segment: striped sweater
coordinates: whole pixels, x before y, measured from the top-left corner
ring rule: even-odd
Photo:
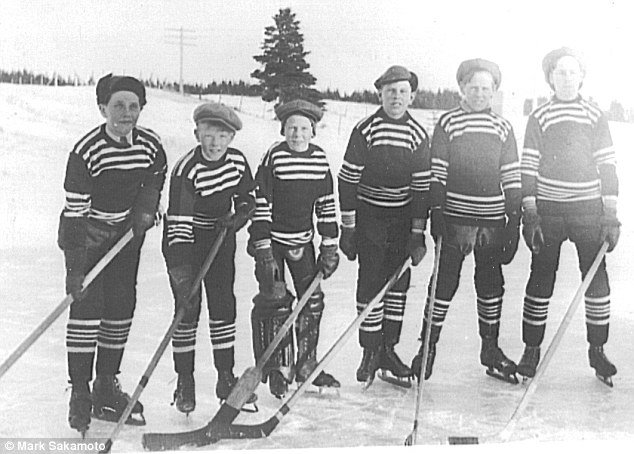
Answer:
[[[194,259],[193,249],[196,243],[196,229],[208,230],[213,229],[217,219],[231,212],[234,208],[246,203],[254,205],[254,182],[248,162],[242,152],[233,148],[228,148],[224,156],[217,161],[210,161],[204,158],[199,144],[179,159],[172,171],[170,183],[169,202],[163,240],[163,251],[169,268],[189,263]]]
[[[291,150],[284,140],[274,144],[263,156],[256,175],[257,186],[256,199],[256,211],[249,229],[251,243],[257,248],[269,247],[272,241],[285,246],[296,247],[304,245],[312,241],[314,236],[313,214],[316,218],[317,230],[322,238],[322,244],[335,244],[338,233],[332,174],[324,150],[315,144],[310,144],[306,152],[296,152]]]
[[[431,192],[432,206],[441,206],[447,219],[457,224],[468,225],[499,226],[504,224],[506,214],[519,212],[521,197],[521,182],[520,167],[515,136],[511,124],[490,109],[477,112],[466,111],[462,106],[447,112],[441,116],[435,128],[431,146],[432,174]]]
[[[429,138],[423,127],[408,113],[398,120],[390,119],[381,107],[377,112],[364,119],[354,127],[344,156],[344,160],[338,176],[340,206],[343,225],[353,227],[355,223],[357,208],[364,208],[377,215],[398,216],[403,215],[414,218],[426,218],[428,209],[428,195],[431,173],[430,169]]]
[[[161,191],[167,170],[165,153],[159,137],[149,129],[141,127],[135,127],[132,132],[132,144],[120,143],[107,134],[104,124],[87,133],[74,147],[69,156],[64,185],[66,195],[62,217],[71,220],[92,219],[114,226],[121,225],[128,219],[140,187],[149,186]]]
[[[579,213],[594,214],[600,213],[602,203],[616,203],[618,188],[615,153],[606,117],[594,103],[579,97],[574,100],[565,102],[554,98],[534,110],[529,117],[527,125],[521,166],[522,182],[522,195],[524,199],[536,200],[539,212],[543,214]]]

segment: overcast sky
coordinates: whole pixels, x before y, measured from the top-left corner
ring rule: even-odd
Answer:
[[[179,76],[179,50],[174,29],[181,27],[187,29],[184,59],[184,78],[186,82],[206,82],[223,79],[252,81],[248,74],[258,67],[252,57],[260,52],[265,26],[274,24],[272,18],[281,8],[290,6],[300,21],[312,74],[318,78],[318,88],[336,88],[347,91],[372,87],[372,82],[391,64],[403,64],[418,74],[423,88],[455,88],[455,71],[462,60],[475,57],[489,58],[501,66],[503,76],[502,89],[522,95],[548,94],[541,70],[541,58],[551,49],[565,45],[581,49],[586,55],[589,70],[584,91],[602,101],[617,99],[629,106],[634,106],[634,84],[632,76],[632,24],[634,8],[630,0],[541,0],[519,1],[505,0],[230,0],[0,0],[0,67],[4,69],[27,69],[51,74],[56,71],[63,75],[98,76],[110,71],[177,81]]]

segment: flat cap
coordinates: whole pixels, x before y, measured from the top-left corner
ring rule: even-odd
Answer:
[[[214,123],[222,124],[234,132],[240,130],[242,127],[242,122],[233,109],[221,103],[207,102],[196,107],[193,113],[193,119],[195,123],[202,121],[208,121]]]
[[[496,88],[499,88],[501,81],[501,72],[498,65],[496,63],[480,58],[476,58],[463,61],[459,66],[457,71],[456,78],[459,85],[460,85],[470,80],[474,73],[481,71],[485,71],[491,74]]]
[[[109,101],[113,93],[120,91],[129,91],[134,93],[138,96],[140,105],[142,108],[146,103],[146,93],[144,85],[136,78],[129,76],[115,76],[111,73],[99,79],[96,88],[97,104],[107,104]]]
[[[559,59],[565,56],[570,56],[576,59],[579,63],[582,72],[585,76],[585,64],[584,59],[581,53],[571,48],[567,47],[562,47],[551,51],[543,58],[542,67],[545,77],[547,83],[550,84],[550,75],[557,63]]]
[[[310,120],[315,123],[319,122],[323,116],[323,112],[320,107],[308,101],[301,99],[296,99],[280,105],[275,108],[275,112],[278,119],[283,123],[292,115],[298,114],[306,117]]]
[[[387,69],[374,83],[375,88],[378,90],[383,86],[390,83],[401,81],[409,81],[412,91],[416,91],[418,87],[418,79],[415,73],[402,66],[394,65]]]

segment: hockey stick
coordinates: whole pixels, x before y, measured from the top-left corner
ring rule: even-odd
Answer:
[[[423,354],[419,375],[419,382],[417,390],[417,398],[414,416],[413,428],[411,432],[407,437],[404,443],[405,446],[411,446],[416,444],[416,440],[418,428],[420,408],[422,404],[426,370],[429,354],[429,347],[431,336],[432,321],[436,299],[436,293],[439,270],[440,255],[442,247],[443,236],[439,236],[435,249],[435,255],[432,275],[431,290],[429,302],[429,306],[427,312],[427,324],[424,335]]]
[[[216,257],[223,242],[227,234],[227,229],[223,227],[214,242],[204,262],[194,280],[187,295],[184,305],[178,309],[168,329],[162,339],[158,347],[147,366],[139,382],[126,407],[100,453],[109,453],[116,437],[132,412],[134,406],[145,388],[161,357],[165,351],[174,333],[187,311],[186,305],[191,301],[198,292],[201,284],[204,278]]]
[[[68,294],[59,304],[35,329],[0,366],[0,377],[2,377],[12,366],[35,342],[74,301],[72,295]],[[81,287],[84,291],[97,277],[103,270],[126,245],[134,237],[131,228],[112,246],[88,273],[85,277]]]
[[[505,442],[509,440],[519,419],[519,415],[523,412],[529,401],[535,392],[545,371],[564,335],[573,317],[575,312],[604,258],[608,247],[608,243],[604,242],[598,252],[592,264],[570,303],[543,357],[536,370],[535,376],[531,380],[509,420],[503,429],[492,437],[487,437],[486,442]],[[472,436],[470,437],[448,437],[449,444],[479,444],[479,438]]]
[[[290,410],[293,405],[311,385],[313,381],[325,368],[332,358],[343,346],[345,342],[360,326],[369,313],[380,303],[385,294],[397,281],[409,267],[412,259],[407,258],[377,294],[334,343],[305,381],[277,411],[271,418],[257,425],[237,425],[211,421],[204,427],[188,432],[167,434],[149,433],[143,435],[143,445],[146,450],[155,451],[175,450],[184,445],[204,446],[222,439],[250,439],[267,437],[275,428],[281,420]]]

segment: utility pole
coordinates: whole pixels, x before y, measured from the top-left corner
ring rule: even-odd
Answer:
[[[167,44],[178,45],[180,52],[180,67],[179,86],[181,95],[184,95],[183,80],[184,47],[192,47],[196,45],[188,41],[196,39],[196,37],[190,34],[195,33],[195,30],[185,29],[181,26],[180,28],[167,28],[166,31],[170,33],[166,35]]]

